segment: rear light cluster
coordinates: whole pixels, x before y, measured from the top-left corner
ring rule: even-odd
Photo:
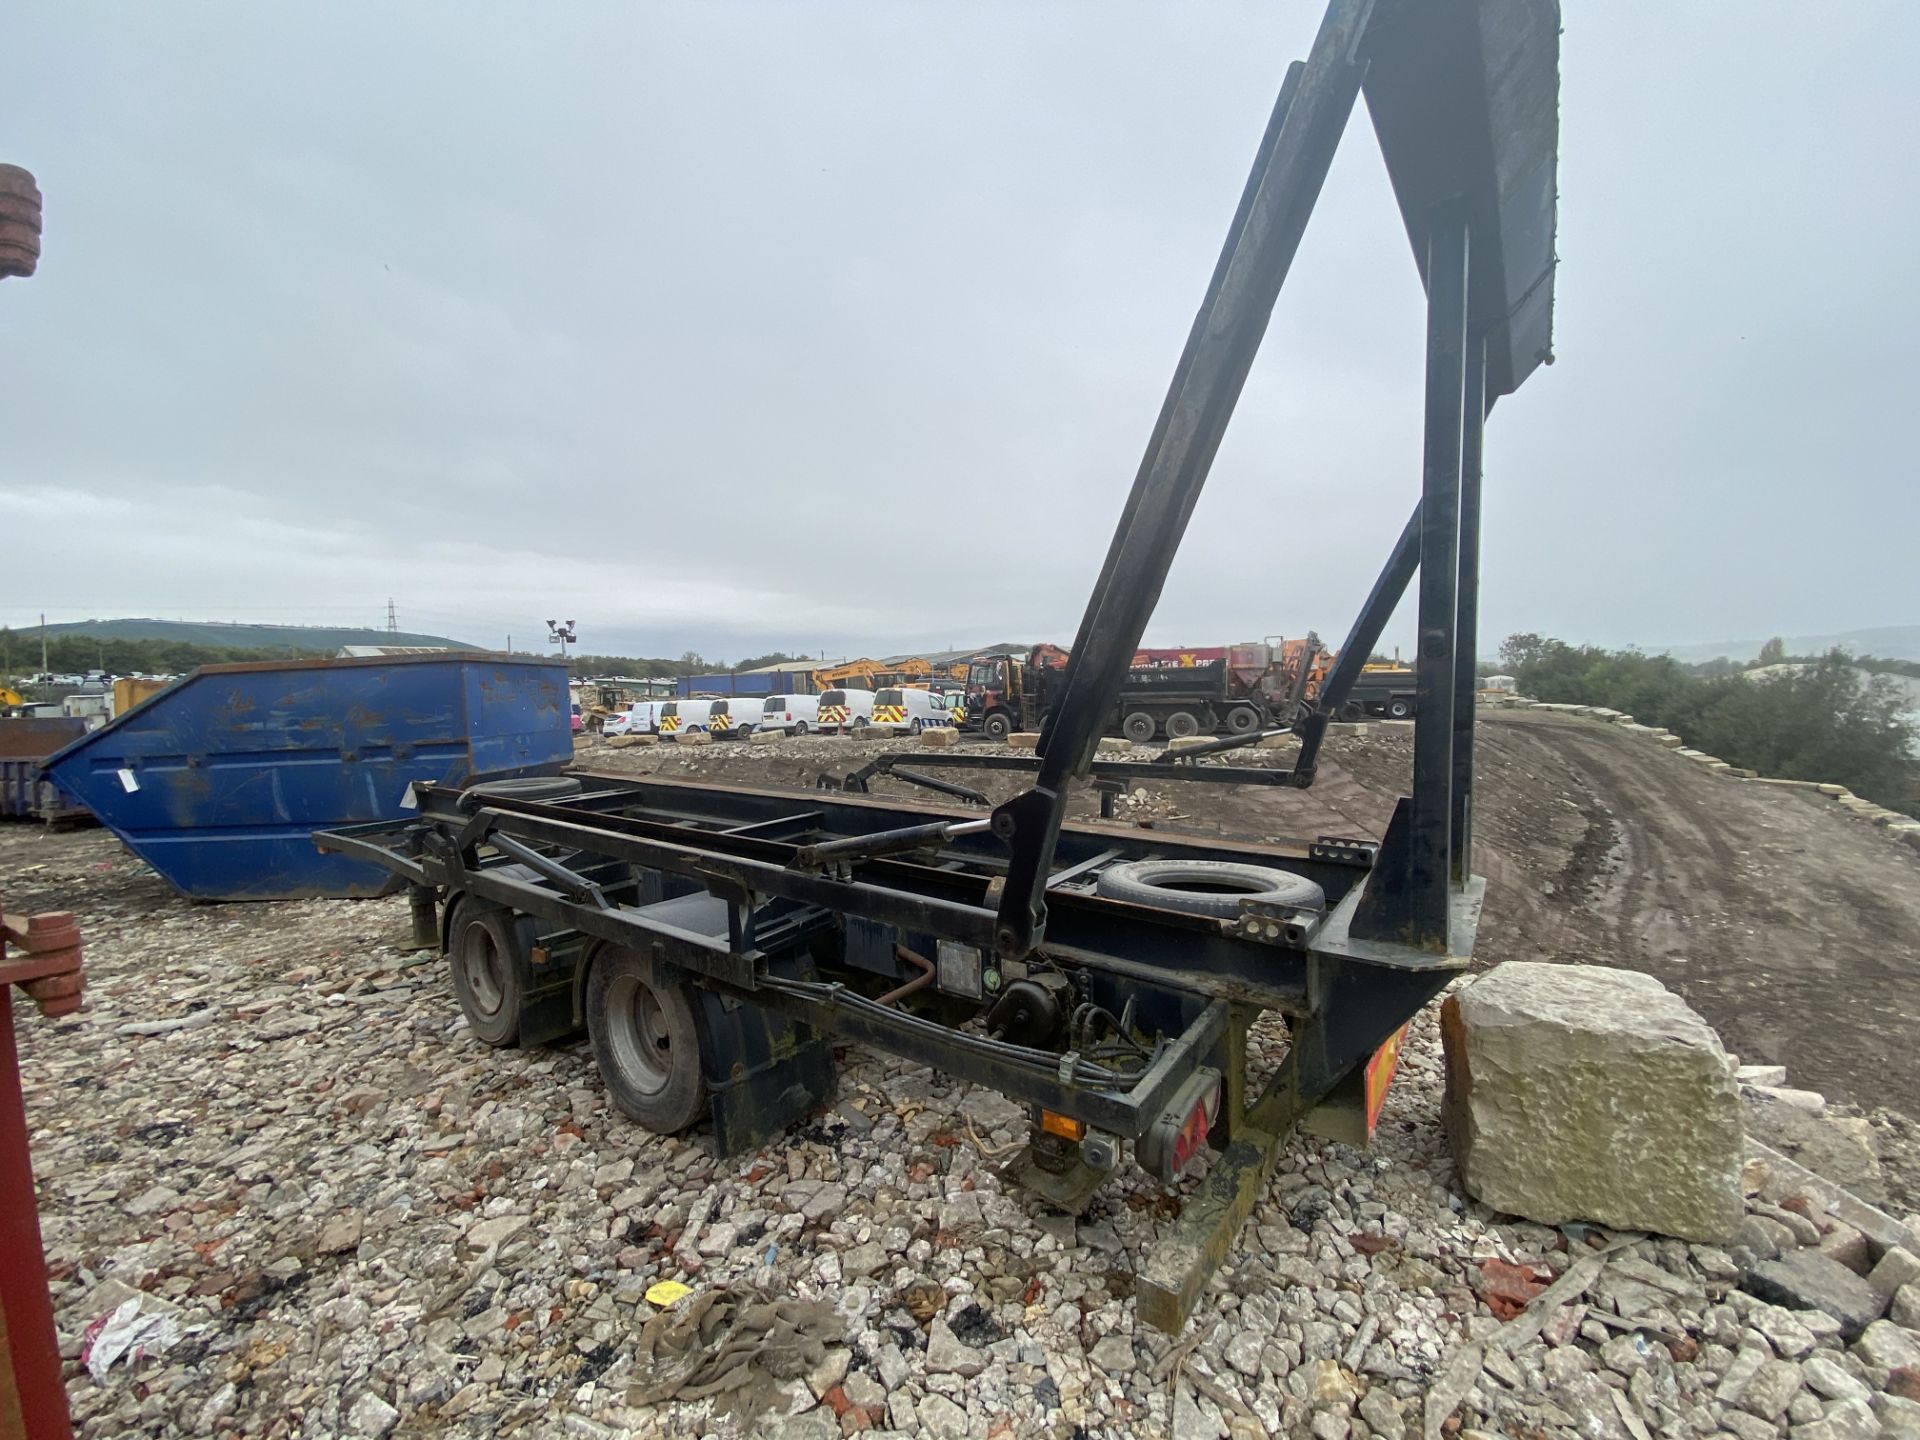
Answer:
[[[1204,1148],[1219,1112],[1222,1090],[1222,1075],[1217,1069],[1201,1068],[1180,1088],[1171,1104],[1136,1143],[1136,1157],[1141,1165],[1164,1184],[1175,1184]]]

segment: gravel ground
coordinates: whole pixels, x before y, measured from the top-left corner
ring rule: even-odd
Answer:
[[[1006,1100],[890,1058],[848,1050],[836,1109],[756,1155],[717,1164],[699,1136],[656,1138],[609,1110],[583,1045],[491,1052],[467,1034],[437,960],[405,954],[402,901],[189,905],[103,834],[6,827],[0,837],[9,911],[69,908],[80,913],[91,985],[87,1012],[58,1024],[24,1016],[18,1028],[47,1245],[75,1415],[83,1435],[843,1435],[866,1429],[936,1437],[1311,1434],[1325,1440],[1469,1433],[1646,1440],[1648,1436],[1830,1437],[1920,1433],[1920,1333],[1883,1320],[1851,1347],[1825,1313],[1779,1309],[1736,1288],[1745,1267],[1775,1250],[1854,1239],[1760,1167],[1750,1170],[1753,1217],[1729,1250],[1508,1222],[1458,1193],[1437,1118],[1441,1060],[1431,1011],[1417,1021],[1373,1152],[1297,1138],[1180,1341],[1135,1326],[1130,1282],[1141,1256],[1181,1209],[1136,1171],[1117,1173],[1077,1224],[1002,1185],[996,1166],[1016,1142],[1020,1116]],[[767,1375],[746,1392],[642,1402],[674,1376],[648,1287],[668,1278],[713,1295],[820,1302],[792,1312],[811,1348]],[[89,1372],[80,1362],[86,1330],[130,1300],[147,1312],[152,1353]],[[1353,828],[1370,814],[1369,737],[1351,745],[1318,805]],[[1227,816],[1195,818],[1182,786],[1134,799],[1130,819],[1268,833]],[[720,761],[811,784],[813,759],[764,745],[769,758]],[[1565,1288],[1511,1322],[1512,1301],[1573,1270]],[[1892,1311],[1920,1325],[1920,1291]],[[170,1021],[179,1027],[146,1036],[122,1028]],[[646,765],[716,764],[689,754]]]

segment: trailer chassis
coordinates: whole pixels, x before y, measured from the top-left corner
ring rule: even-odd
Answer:
[[[1550,331],[1558,11],[1550,0],[1332,0],[1308,60],[1289,69],[1227,239],[1085,615],[1034,757],[919,754],[919,765],[1032,769],[1032,783],[988,814],[853,795],[882,770],[978,806],[987,798],[963,783],[885,763],[813,795],[585,773],[579,793],[534,799],[478,788],[415,787],[416,816],[318,835],[317,844],[380,862],[409,884],[417,940],[449,946],[488,913],[512,916],[521,1044],[594,1027],[589,978],[607,956],[636,951],[691,998],[715,1144],[724,1154],[759,1147],[831,1097],[834,1036],[889,1050],[1025,1102],[1036,1120],[1032,1140],[1008,1172],[1059,1205],[1080,1207],[1130,1144],[1137,1160],[1170,1184],[1188,1172],[1203,1141],[1214,1161],[1136,1282],[1141,1319],[1177,1331],[1228,1247],[1295,1124],[1364,1143],[1380,1097],[1372,1062],[1471,957],[1485,884],[1470,873],[1474,638],[1481,425],[1494,396],[1511,392],[1546,357]],[[1428,293],[1426,431],[1421,496],[1317,701],[1296,723],[1301,752],[1288,770],[1193,763],[1262,737],[1231,737],[1147,763],[1096,761],[1100,733],[1158,596],[1342,133],[1363,86]],[[1412,784],[1379,844],[1342,837],[1258,846],[1064,822],[1068,787],[1088,780],[1108,790],[1142,776],[1275,785],[1310,784],[1323,734],[1417,569],[1419,713]],[[1323,904],[1246,900],[1214,915],[1103,893],[1114,867],[1165,860],[1253,865],[1318,885]],[[1249,1082],[1250,1036],[1264,1013],[1284,1017],[1286,1053],[1264,1082]]]

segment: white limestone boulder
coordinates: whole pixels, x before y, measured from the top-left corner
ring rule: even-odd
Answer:
[[[1583,1219],[1622,1229],[1642,1229],[1702,1242],[1722,1242],[1735,1232],[1744,1215],[1740,1181],[1744,1144],[1741,1102],[1718,1036],[1698,1014],[1651,976],[1601,967],[1509,962],[1447,999],[1441,1018],[1448,1073],[1443,1117],[1466,1191],[1496,1209],[1552,1225]]]

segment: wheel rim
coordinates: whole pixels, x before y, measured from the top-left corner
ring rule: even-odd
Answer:
[[[922,728],[922,722],[917,718],[912,721],[910,728],[912,733],[917,734],[921,732]]]
[[[654,990],[634,975],[621,975],[612,982],[607,997],[607,1033],[611,1050],[623,1076],[640,1092],[651,1095],[660,1092],[667,1084],[672,1065],[672,1037],[664,1011]]]
[[[504,1001],[505,991],[505,962],[492,935],[484,925],[477,922],[467,926],[461,948],[461,966],[466,987],[477,1009],[484,1015],[491,1016],[498,1013]]]

